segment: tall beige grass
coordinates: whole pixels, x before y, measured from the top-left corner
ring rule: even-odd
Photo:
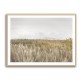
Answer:
[[[10,43],[11,47],[11,62],[71,62],[72,60],[72,40],[31,40],[26,39],[22,40],[11,40],[11,45]]]

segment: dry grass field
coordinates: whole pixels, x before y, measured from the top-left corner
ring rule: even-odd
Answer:
[[[11,44],[10,42],[11,48],[11,62],[71,62],[72,60],[72,40],[66,39],[68,40],[43,40],[35,39],[37,40],[25,39],[18,39],[16,40],[11,40]]]

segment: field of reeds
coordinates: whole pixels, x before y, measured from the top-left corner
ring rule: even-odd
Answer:
[[[16,40],[11,40],[10,46],[11,48],[11,60],[10,58],[11,62],[71,62],[72,60],[72,40],[67,40],[69,39],[65,40],[43,40],[35,39],[37,40],[32,39],[34,40],[30,39],[14,39]]]

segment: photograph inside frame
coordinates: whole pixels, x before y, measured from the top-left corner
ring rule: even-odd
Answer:
[[[65,14],[61,15],[44,15],[46,14],[42,15],[33,15],[17,15],[11,14],[13,15],[7,15],[7,20],[8,40],[8,46],[7,44],[8,49],[7,58],[8,56],[7,61],[8,65],[13,65],[11,66],[18,65],[22,65],[26,66],[30,65],[31,66],[36,65],[34,66],[40,65],[44,66],[48,65],[53,66],[65,66],[69,65],[71,66],[75,66],[75,15],[69,15]]]

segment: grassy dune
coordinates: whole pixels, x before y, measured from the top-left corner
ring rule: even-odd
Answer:
[[[15,40],[11,40],[11,45],[10,43],[11,47],[11,62],[71,62],[72,60],[72,41],[70,40],[40,40],[36,39],[38,40],[23,39],[19,39]]]

